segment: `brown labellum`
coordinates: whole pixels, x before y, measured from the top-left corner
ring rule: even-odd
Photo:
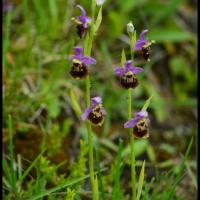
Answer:
[[[88,73],[88,69],[86,65],[84,63],[78,62],[73,62],[73,66],[71,67],[70,74],[75,78],[81,78],[85,77]]]
[[[93,125],[100,126],[102,125],[104,120],[104,116],[101,109],[100,105],[97,105],[88,116],[88,118],[92,123]]]
[[[148,61],[150,54],[150,47],[142,47],[142,52],[141,53],[143,58],[147,61]]]
[[[77,33],[80,38],[82,38],[86,30],[83,26],[82,24],[78,24],[77,27]]]
[[[135,75],[133,74],[124,74],[122,78],[121,77],[121,81],[120,81],[122,86],[127,89],[129,88],[133,88],[137,87],[137,86],[139,83]]]
[[[148,119],[141,119],[135,126],[133,132],[134,130],[134,136],[137,138],[148,138],[149,136],[149,124],[150,120]]]

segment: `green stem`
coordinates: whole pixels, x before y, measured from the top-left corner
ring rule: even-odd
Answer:
[[[134,144],[134,139],[133,128],[130,128],[129,131],[130,142],[131,154],[131,176],[132,194],[132,200],[136,200],[136,174],[135,167],[136,163],[135,159]],[[131,33],[129,34],[130,40],[130,47],[131,59],[133,63],[134,57],[134,46],[136,39],[136,31],[133,32],[135,33]],[[131,119],[132,107],[131,94],[132,90],[133,89],[129,88],[128,93],[128,118]]]
[[[131,177],[132,193],[132,200],[135,200],[136,198],[136,181],[135,164],[135,158],[134,147],[134,143],[133,128],[130,128],[129,131],[130,142],[131,154]],[[131,94],[132,90],[130,87],[128,90],[128,118],[131,119],[132,107]]]
[[[92,199],[94,200],[98,200],[98,188],[95,187],[94,171],[94,167],[93,162],[94,164],[93,155],[93,151],[92,134],[92,129],[91,124],[88,120],[86,123],[87,127],[88,135],[89,156],[89,167],[90,179],[92,191]],[[92,0],[92,20],[89,34],[89,38],[88,45],[85,45],[86,49],[84,49],[84,51],[85,55],[90,56],[91,54],[93,39],[93,30],[95,13],[96,1]],[[89,107],[90,105],[90,77],[91,76],[87,75],[86,80],[86,106]]]
[[[133,43],[133,34],[132,33],[128,36],[130,36],[130,48],[131,58],[132,62],[134,58]]]
[[[92,199],[94,200],[98,200],[98,198],[95,191],[95,185],[94,174],[93,155],[93,151],[92,134],[92,129],[90,121],[87,121],[86,124],[87,125],[88,137],[89,154],[89,169],[90,179],[92,191]],[[90,77],[91,76],[87,75],[86,80],[86,106],[89,107],[90,105]]]

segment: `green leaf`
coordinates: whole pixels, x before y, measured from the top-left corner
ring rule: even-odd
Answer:
[[[139,200],[141,195],[143,185],[144,179],[145,164],[145,160],[144,159],[143,163],[140,173],[139,179],[139,183],[137,193],[136,200]]]
[[[73,89],[70,89],[70,94],[72,107],[76,113],[78,115],[76,116],[81,116],[82,112],[78,102],[77,99],[77,98]]]
[[[125,53],[124,48],[123,48],[121,56],[121,66],[123,66],[126,61],[126,57]]]
[[[99,198],[98,184],[98,180],[97,176],[95,176],[94,181],[94,200],[98,200]]]
[[[94,26],[94,31],[93,34],[94,32],[94,36],[97,32],[101,23],[102,19],[102,5],[99,10],[95,25]]]
[[[146,111],[149,106],[150,103],[153,96],[152,94],[145,102],[144,107],[143,105],[142,111]]]

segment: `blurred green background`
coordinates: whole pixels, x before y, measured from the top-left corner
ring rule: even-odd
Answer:
[[[193,0],[106,0],[103,6],[103,17],[100,29],[94,40],[92,55],[97,61],[97,65],[91,66],[91,92],[92,96],[98,95],[102,97],[107,113],[103,127],[92,129],[95,133],[94,143],[101,146],[100,151],[101,162],[107,165],[114,162],[119,137],[123,139],[125,144],[124,155],[128,153],[128,132],[122,128],[127,118],[127,91],[120,87],[116,81],[113,71],[114,67],[120,65],[121,52],[124,47],[127,58],[130,58],[129,47],[129,39],[126,32],[126,24],[132,21],[139,37],[140,32],[144,29],[148,28],[147,38],[156,40],[151,50],[151,62],[145,63],[136,55],[134,66],[142,66],[145,70],[144,74],[139,75],[140,84],[132,93],[133,105],[133,113],[140,110],[146,100],[153,94],[152,101],[148,110],[151,122],[149,140],[136,140],[136,160],[147,159],[146,178],[151,177],[154,172],[154,166],[163,169],[168,169],[175,165],[181,158],[191,137],[196,141],[197,125],[197,1]],[[79,149],[79,142],[80,138],[86,139],[86,130],[84,125],[80,120],[76,106],[72,103],[72,99],[76,97],[82,110],[85,110],[85,80],[73,80],[69,73],[71,65],[68,59],[73,52],[73,45],[83,46],[83,41],[77,37],[76,28],[71,19],[81,13],[74,5],[81,4],[86,10],[89,17],[91,1],[87,0],[74,1],[70,0],[14,0],[12,1],[3,1],[3,7],[7,3],[12,5],[11,9],[3,12],[3,139],[5,151],[8,140],[8,131],[7,122],[8,114],[12,115],[13,121],[14,145],[14,152],[31,161],[39,154],[42,148],[47,147],[46,155],[53,163],[57,164],[66,159],[67,163],[62,171],[67,172],[68,166],[77,156]],[[188,199],[194,199],[197,195],[191,175],[187,173],[182,181],[178,192]],[[191,173],[196,177],[196,146],[195,141],[189,157]]]

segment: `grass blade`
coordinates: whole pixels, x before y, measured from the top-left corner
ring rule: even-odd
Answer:
[[[104,187],[102,178],[102,174],[100,164],[99,151],[99,147],[97,147],[96,150],[96,154],[97,168],[99,176],[99,187],[101,194],[101,196],[102,200],[106,200],[105,190]]]
[[[36,200],[48,195],[49,195],[61,189],[68,187],[77,183],[84,180],[85,179],[89,177],[89,175],[85,175],[87,176],[84,176],[80,178],[75,179],[70,181],[67,181],[64,183],[51,189],[50,189],[43,193],[35,196],[27,200]]]
[[[194,175],[188,162],[186,162],[186,166],[189,174],[196,189],[198,188],[197,185],[197,181]]]
[[[12,186],[12,180],[10,174],[11,176],[10,169],[7,164],[4,154],[4,152],[2,158],[3,172],[4,172],[6,177],[8,181],[10,186]]]
[[[22,175],[22,166],[21,161],[21,157],[18,153],[17,157],[17,161],[18,175],[19,180]]]
[[[12,124],[12,120],[11,115],[8,116],[8,120],[9,136],[9,147],[10,163],[10,167],[11,177],[12,187],[15,193],[16,189],[16,176],[14,166],[14,155],[13,148],[14,150],[13,141],[13,137]]]
[[[178,174],[175,179],[174,184],[172,187],[173,188],[169,191],[168,196],[166,199],[167,200],[171,200],[174,194],[175,190],[176,187],[181,179],[184,169],[185,162],[187,161],[189,154],[193,141],[193,137],[192,137],[187,148],[186,152],[184,156],[181,164],[179,173]]]
[[[43,154],[45,150],[43,150],[35,159],[23,174],[20,178],[21,179],[19,179],[21,183],[27,175],[28,175],[31,170],[35,165],[36,163],[42,155]]]
[[[144,159],[143,163],[140,173],[139,179],[139,183],[137,193],[136,200],[139,200],[141,195],[143,185],[144,179],[145,164],[145,160]]]

